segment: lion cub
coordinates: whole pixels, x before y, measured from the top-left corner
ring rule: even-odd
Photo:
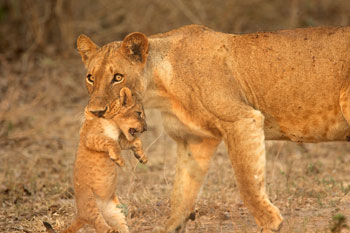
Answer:
[[[80,140],[74,168],[74,179],[75,197],[77,208],[77,216],[71,225],[63,232],[66,233],[74,233],[86,224],[92,225],[95,229],[97,233],[107,233],[118,232],[125,233],[129,232],[124,215],[119,201],[115,193],[117,172],[116,165],[123,166],[124,162],[120,155],[122,149],[132,149],[136,157],[143,163],[147,163],[147,158],[143,152],[141,140],[135,136],[135,132],[142,132],[146,130],[146,124],[142,104],[133,99],[130,89],[124,87],[120,92],[120,99],[115,103],[116,114],[113,109],[106,113],[106,118],[100,118],[95,116],[85,109],[85,120],[80,132]],[[50,232],[54,232],[48,223],[43,223]]]

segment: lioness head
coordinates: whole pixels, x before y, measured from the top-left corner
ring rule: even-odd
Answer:
[[[134,92],[142,92],[144,88],[141,77],[147,57],[148,51],[148,39],[143,33],[132,33],[125,37],[125,39],[121,42],[113,42],[101,47],[97,46],[90,38],[84,35],[80,35],[77,40],[77,47],[87,71],[86,78],[86,84],[90,98],[87,107],[90,112],[99,117],[103,117],[106,112],[111,108],[111,105],[116,98],[119,98],[121,88],[126,87],[130,88]]]
[[[120,90],[120,108],[116,115],[114,115],[112,119],[115,121],[129,142],[134,139],[135,133],[139,132],[141,133],[147,129],[147,125],[145,119],[145,115],[144,111],[143,106],[136,98],[132,96],[131,90],[125,87]]]

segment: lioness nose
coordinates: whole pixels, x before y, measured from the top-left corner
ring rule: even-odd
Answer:
[[[92,111],[90,111],[91,113],[98,117],[102,117],[105,113],[107,110],[107,106],[104,110]]]

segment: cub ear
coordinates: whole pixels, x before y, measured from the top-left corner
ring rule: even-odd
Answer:
[[[87,36],[83,34],[82,34],[78,37],[77,42],[77,48],[82,58],[82,61],[86,64],[93,52],[95,52],[98,48],[98,46]]]
[[[131,91],[129,88],[125,87],[123,87],[120,91],[120,98],[122,106],[126,107],[127,106],[131,106],[135,103],[134,102]]]
[[[144,64],[146,60],[148,53],[148,41],[147,36],[142,33],[137,32],[129,34],[125,37],[122,43],[121,50],[122,48],[122,53],[132,61],[135,62]]]

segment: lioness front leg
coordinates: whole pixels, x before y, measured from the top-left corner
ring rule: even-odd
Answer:
[[[224,139],[227,146],[230,158],[233,166],[241,197],[247,207],[253,215],[258,225],[263,228],[262,232],[266,232],[277,231],[281,227],[283,219],[278,209],[269,200],[265,188],[265,147],[263,126],[264,118],[261,112],[255,110],[251,110],[242,114],[242,118],[234,122],[222,122]]]
[[[190,140],[177,141],[177,149],[178,157],[177,159],[175,180],[171,197],[171,213],[170,217],[167,221],[165,227],[156,228],[153,232],[160,232],[175,233],[185,232],[186,224],[190,217],[193,221],[195,217],[194,213],[195,205],[198,194],[208,170],[213,155],[220,141],[215,139],[203,139]]]
[[[86,136],[85,141],[85,145],[90,149],[103,152],[108,152],[108,153],[110,157],[117,165],[121,167],[125,165],[125,163],[121,156],[121,152],[120,145],[114,140],[103,135],[97,134],[91,134]]]

